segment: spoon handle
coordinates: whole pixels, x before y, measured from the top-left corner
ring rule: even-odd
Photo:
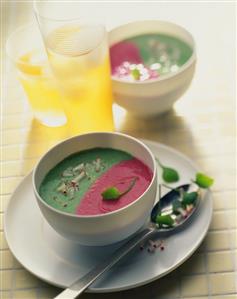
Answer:
[[[152,234],[156,230],[153,228],[146,228],[137,234],[127,242],[119,248],[110,256],[106,260],[101,262],[85,275],[81,278],[72,283],[69,287],[60,293],[55,299],[74,299],[79,295],[90,285],[101,275],[108,270],[126,255],[142,241]]]

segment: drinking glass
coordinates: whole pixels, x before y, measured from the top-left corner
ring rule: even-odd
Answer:
[[[63,106],[60,98],[60,94],[58,90],[57,84],[50,70],[47,57],[37,24],[31,23],[17,29],[16,31],[12,33],[8,39],[6,46],[8,55],[18,70],[18,77],[22,85],[27,96],[35,117],[40,122],[45,125],[51,127],[63,126],[66,122],[66,117],[63,110]]]
[[[112,92],[110,70],[110,63],[106,31],[103,25],[83,21],[80,19],[54,19],[43,16],[37,1],[34,6],[36,15],[46,48],[50,64],[54,75],[58,83],[62,98],[64,109],[67,116],[69,126],[72,132],[76,134],[81,132],[100,131],[113,131],[114,127],[112,111]]]

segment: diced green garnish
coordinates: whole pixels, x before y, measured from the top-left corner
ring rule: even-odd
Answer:
[[[160,225],[161,226],[166,225],[164,226],[172,227],[174,223],[174,221],[170,215],[158,215],[156,218],[156,223]]]
[[[186,192],[183,194],[182,203],[185,206],[189,205],[194,204],[198,197],[198,193],[196,192]]]
[[[196,176],[195,183],[201,188],[207,189],[208,188],[212,186],[214,182],[214,179],[213,179],[202,173],[197,173]]]
[[[138,69],[134,69],[130,71],[132,72],[131,73],[132,75],[135,80],[139,80],[140,78],[140,71]]]

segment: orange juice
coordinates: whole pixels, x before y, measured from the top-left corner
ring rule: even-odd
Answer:
[[[53,127],[62,125],[66,123],[66,118],[63,110],[62,103],[60,98],[60,94],[54,79],[50,73],[49,69],[47,65],[47,58],[45,61],[45,57],[42,57],[40,51],[35,50],[27,53],[18,58],[17,67],[19,71],[19,78],[27,95],[33,111],[35,116],[39,121],[45,125]]]
[[[59,28],[50,33],[46,40],[46,44],[48,52],[49,61],[61,91],[64,109],[67,116],[68,122],[74,134],[77,133],[95,131],[112,131],[114,128],[112,112],[112,94],[110,74],[110,64],[106,38],[106,33],[103,27],[80,27],[76,25],[71,25]]]

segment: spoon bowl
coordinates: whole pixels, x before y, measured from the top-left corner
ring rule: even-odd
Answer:
[[[90,285],[99,277],[106,271],[108,270],[125,256],[133,249],[142,242],[153,236],[159,232],[168,232],[170,233],[184,227],[191,219],[197,210],[199,205],[201,201],[201,197],[199,194],[196,199],[192,209],[186,215],[186,217],[181,217],[180,221],[176,221],[179,213],[174,213],[173,208],[173,203],[178,200],[179,201],[181,200],[182,192],[193,192],[198,190],[198,187],[194,184],[185,184],[175,188],[170,191],[159,200],[152,209],[150,217],[150,221],[146,228],[145,228],[134,236],[119,248],[110,256],[104,261],[98,265],[81,278],[72,283],[69,287],[59,294],[55,299],[64,299],[62,298],[72,299],[76,298]],[[158,227],[156,220],[157,216],[161,214],[162,215],[171,215],[174,221],[174,225],[170,226]]]
[[[151,212],[150,218],[150,222],[154,227],[154,223],[156,226],[156,218],[158,214],[172,215],[173,219],[176,220],[179,215],[173,213],[173,203],[179,201],[177,200],[181,200],[181,196],[180,192],[191,192],[198,191],[198,187],[194,184],[184,184],[170,191],[162,197],[160,199],[154,206]],[[164,232],[176,230],[182,226],[183,229],[183,224],[189,220],[193,215],[197,209],[198,206],[200,202],[200,196],[198,196],[194,206],[190,211],[190,212],[186,214],[186,217],[181,217],[179,221],[178,222],[176,221],[174,226],[170,227],[156,227],[157,231],[161,232],[166,231]]]

